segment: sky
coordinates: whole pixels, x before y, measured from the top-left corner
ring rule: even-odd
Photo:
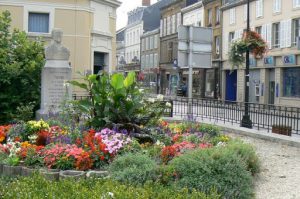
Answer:
[[[117,30],[126,26],[127,22],[127,12],[128,12],[134,9],[142,4],[142,0],[118,0],[123,3],[122,4],[117,10]],[[158,1],[156,0],[151,0],[151,4],[152,4]]]

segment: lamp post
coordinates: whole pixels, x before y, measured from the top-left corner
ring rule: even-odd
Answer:
[[[244,115],[241,122],[241,126],[244,127],[248,128],[252,128],[252,122],[250,118],[249,111],[249,66],[250,54],[249,49],[247,49],[246,54],[246,62],[245,79],[245,101],[244,99],[245,106],[245,110]],[[247,0],[247,33],[249,33],[250,29],[250,0]]]

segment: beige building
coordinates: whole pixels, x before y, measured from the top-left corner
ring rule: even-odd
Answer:
[[[26,31],[30,37],[41,37],[46,41],[50,41],[51,32],[53,28],[60,28],[64,31],[63,44],[71,51],[70,62],[73,72],[73,78],[79,78],[77,72],[86,73],[96,73],[100,70],[105,70],[109,72],[115,71],[116,63],[116,9],[120,6],[120,2],[116,0],[29,0],[0,0],[0,12],[6,10],[10,11],[12,19],[12,28],[15,28]]]
[[[250,80],[249,84],[250,94],[250,102],[268,104],[272,104],[290,106],[300,106],[300,52],[297,48],[297,38],[300,34],[300,2],[291,0],[257,0],[250,3],[250,25],[252,30],[256,30],[264,39],[267,42],[269,50],[263,59],[250,58]],[[243,32],[246,28],[247,12],[246,1],[238,1],[226,0],[222,8],[223,12],[223,51],[222,56],[224,61],[222,75],[223,83],[222,90],[224,99],[235,101],[244,101],[244,92],[245,72],[244,67],[237,70],[236,67],[231,73],[230,70],[235,68],[228,63],[228,53],[231,42],[242,37]]]

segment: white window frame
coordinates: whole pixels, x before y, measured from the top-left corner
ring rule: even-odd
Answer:
[[[154,37],[152,36],[150,36],[150,49],[151,51],[154,47]]]
[[[263,13],[264,10],[264,1],[262,0],[256,0],[256,18],[264,17],[263,16],[264,11]]]
[[[293,0],[293,8],[300,8],[300,0]]]
[[[274,14],[282,12],[281,11],[281,6],[282,0],[273,0],[273,12]]]
[[[236,23],[236,9],[235,8],[231,8],[229,11],[229,16],[230,14],[229,19],[229,24],[232,25]]]
[[[155,35],[154,38],[154,48],[157,49],[158,47],[158,35]]]
[[[248,21],[247,20],[247,16],[248,8],[247,10],[248,7],[246,3],[244,6],[244,22]]]
[[[50,35],[53,29],[54,29],[55,13],[55,8],[46,6],[28,5],[24,5],[24,10],[23,25],[23,30],[27,33],[31,35]],[[49,32],[47,33],[29,32],[28,33],[29,17],[29,13],[34,13],[49,14]]]

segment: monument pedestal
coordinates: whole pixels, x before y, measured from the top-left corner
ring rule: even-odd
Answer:
[[[72,99],[72,92],[71,88],[68,83],[72,77],[72,70],[68,62],[70,53],[68,49],[67,49],[61,45],[62,31],[57,29],[53,29],[52,34],[53,40],[50,46],[45,49],[46,61],[44,68],[42,70],[41,96],[41,104],[40,109],[36,113],[36,119],[49,119],[49,117],[59,114],[61,105],[65,101]]]

